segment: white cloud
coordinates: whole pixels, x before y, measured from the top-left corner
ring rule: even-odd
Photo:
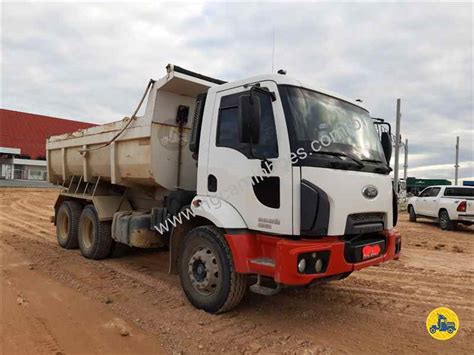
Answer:
[[[410,172],[436,175],[450,173],[436,166],[453,164],[455,135],[461,136],[461,161],[472,162],[474,131],[472,108],[472,4],[368,3],[234,3],[230,4],[204,3],[60,3],[2,3],[2,52],[2,107],[101,123],[119,119],[132,111],[149,77],[160,78],[164,73],[164,65],[171,62],[208,75],[231,80],[271,71],[272,30],[275,26],[275,67],[288,69],[288,74],[350,97],[362,98],[375,116],[388,118],[394,124],[396,98],[402,98],[402,136],[410,140]],[[431,170],[413,170],[424,166],[435,166]]]

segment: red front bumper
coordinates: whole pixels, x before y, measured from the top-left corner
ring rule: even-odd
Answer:
[[[344,256],[344,242],[337,237],[325,237],[315,240],[291,240],[273,236],[269,236],[255,233],[241,234],[229,234],[225,236],[232,253],[236,272],[248,274],[256,274],[273,278],[278,283],[289,285],[306,285],[317,279],[351,272],[369,266],[379,264],[385,261],[398,258],[400,254],[396,252],[397,240],[400,244],[400,234],[396,229],[385,231],[386,239],[386,247],[384,255],[365,261],[356,263],[348,263]],[[297,267],[298,254],[309,253],[329,250],[330,255],[325,272],[314,274],[303,274],[298,272]],[[267,260],[273,262],[261,262]]]

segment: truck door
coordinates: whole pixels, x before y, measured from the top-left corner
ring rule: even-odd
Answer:
[[[439,187],[432,187],[429,194],[426,198],[425,205],[424,210],[425,208],[425,213],[427,216],[436,217],[438,216],[438,202],[439,198],[438,196],[440,193],[441,188]]]
[[[240,96],[249,94],[251,89],[242,86],[217,93],[215,103],[209,149],[208,172],[208,195],[217,196],[229,203],[237,210],[251,230],[281,234],[292,234],[292,174],[289,143],[284,115],[278,93],[277,86],[272,82],[260,82],[261,87],[267,89],[275,94],[277,99],[273,102],[270,95],[256,91],[252,92],[259,97],[261,108],[260,139],[258,144],[251,145],[241,142],[238,116],[239,112]]]
[[[427,197],[430,195],[432,188],[425,188],[419,195],[416,201],[415,210],[416,214],[426,215],[427,211]]]

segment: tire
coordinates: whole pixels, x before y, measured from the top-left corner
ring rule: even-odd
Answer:
[[[74,249],[78,248],[78,226],[82,208],[81,204],[75,201],[63,201],[56,213],[56,231],[58,243],[62,248],[69,249]]]
[[[89,259],[97,260],[106,258],[110,255],[113,243],[114,242],[111,237],[111,226],[110,222],[100,222],[96,210],[93,205],[88,205],[83,210],[79,219],[78,236],[79,247],[83,256]]]
[[[448,212],[445,210],[441,210],[439,213],[439,224],[442,230],[455,230],[456,228],[456,223],[450,220]]]
[[[415,211],[413,207],[413,206],[410,205],[408,208],[409,212],[409,221],[412,222],[416,222],[417,218]]]
[[[230,310],[238,305],[246,292],[247,284],[246,275],[235,272],[232,255],[223,235],[215,226],[202,226],[191,230],[184,238],[179,253],[179,274],[182,287],[187,298],[196,308],[215,314],[222,313]]]

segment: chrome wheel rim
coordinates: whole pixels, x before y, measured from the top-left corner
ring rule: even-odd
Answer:
[[[203,295],[210,295],[214,293],[217,287],[219,281],[220,275],[217,258],[216,257],[211,249],[207,247],[202,246],[197,248],[190,258],[188,264],[188,273],[193,286],[196,291]]]

